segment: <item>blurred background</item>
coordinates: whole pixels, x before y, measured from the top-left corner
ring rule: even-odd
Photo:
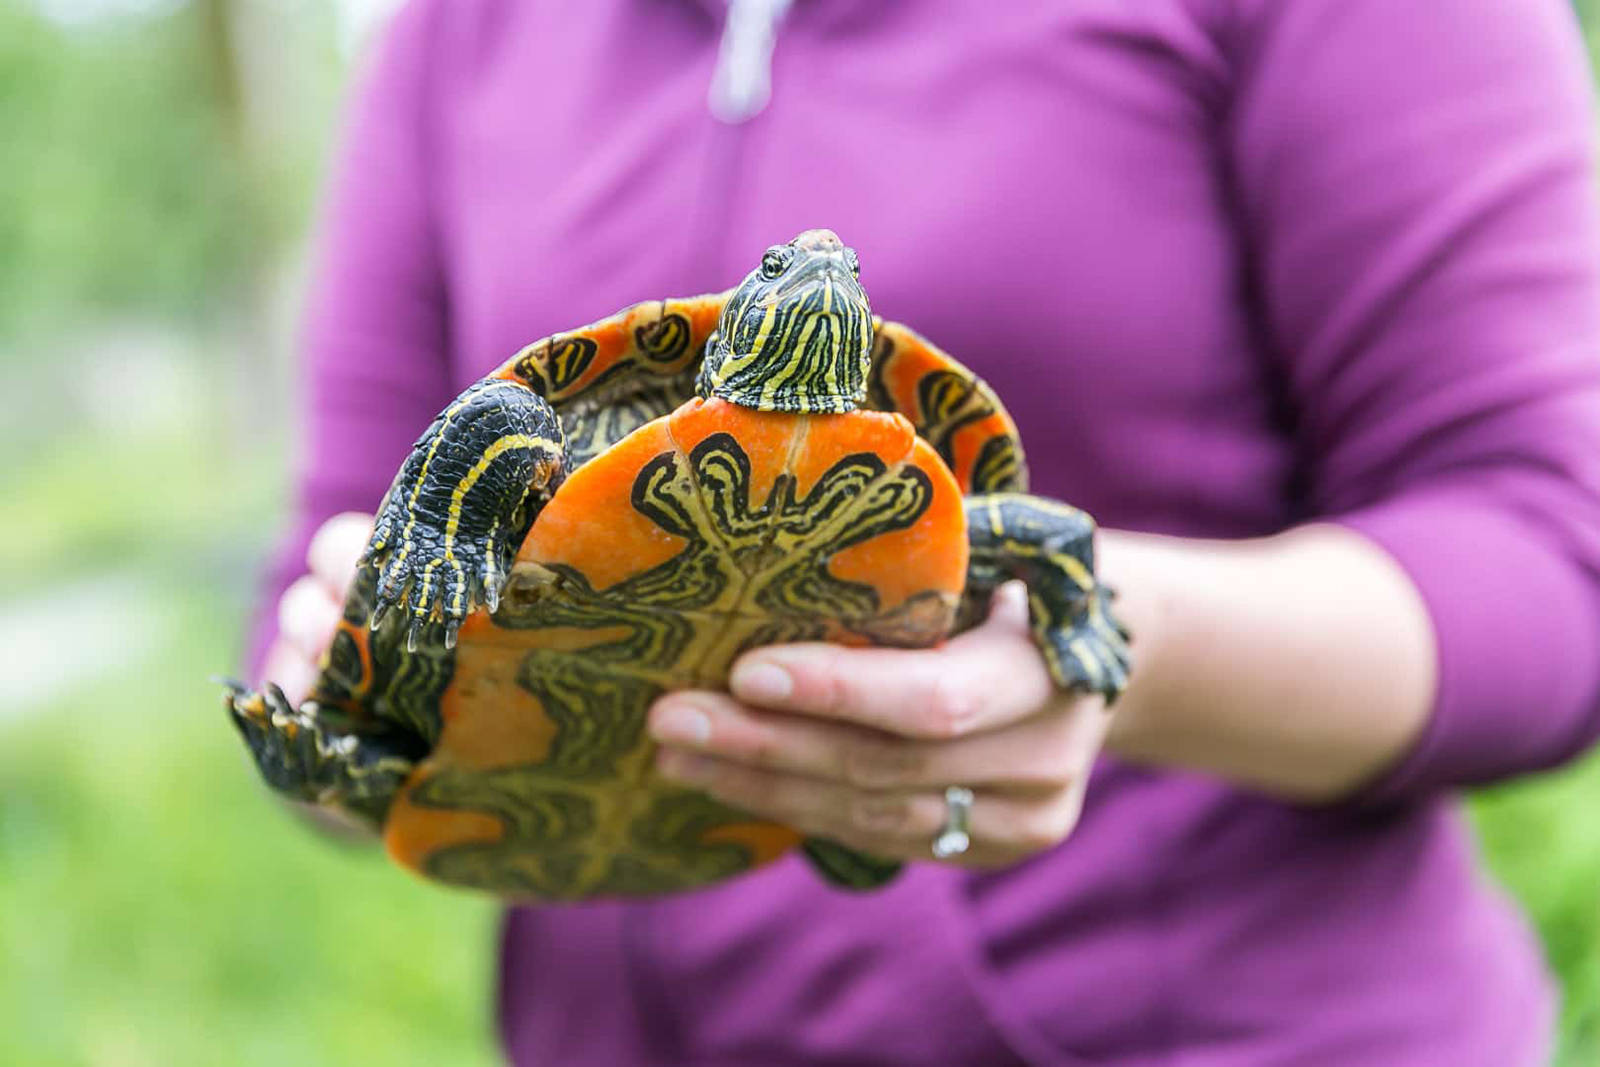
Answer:
[[[0,1061],[27,1065],[320,1064],[490,1064],[497,1060],[491,1025],[495,908],[483,901],[423,885],[387,865],[378,852],[324,841],[275,808],[257,784],[206,676],[235,666],[257,567],[274,539],[287,492],[290,356],[319,174],[338,121],[342,85],[391,0],[0,0],[0,452],[0,515],[8,535],[0,541]],[[1471,806],[1496,875],[1532,915],[1566,991],[1561,1067],[1600,1064],[1600,755],[1570,770],[1474,797]],[[1581,0],[1593,47],[1600,39],[1600,0]]]

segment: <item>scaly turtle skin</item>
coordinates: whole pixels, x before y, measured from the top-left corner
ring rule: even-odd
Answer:
[[[296,709],[273,686],[254,694],[232,686],[226,703],[268,783],[294,798],[335,806],[380,826],[396,860],[442,882],[541,900],[653,894],[692,888],[737,874],[799,846],[830,881],[860,889],[884,883],[897,867],[741,812],[655,777],[644,723],[650,702],[672,688],[725,688],[732,661],[753,646],[797,640],[921,647],[980,620],[993,588],[1012,576],[1027,582],[1035,640],[1059,685],[1115,698],[1127,682],[1127,646],[1092,572],[1092,522],[1081,511],[1021,493],[1027,476],[1014,426],[992,391],[965,368],[905,327],[872,317],[853,252],[823,229],[768,250],[758,268],[730,293],[639,305],[601,322],[532,344],[452,402],[422,435],[388,491],[314,692]]]

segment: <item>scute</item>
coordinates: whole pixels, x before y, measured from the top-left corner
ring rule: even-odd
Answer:
[[[872,412],[814,416],[753,411],[718,400],[691,400],[667,417],[645,425],[573,473],[539,518],[523,545],[496,616],[476,615],[463,627],[438,745],[395,800],[385,834],[394,858],[435,878],[510,895],[547,899],[663,892],[706,884],[771,860],[798,843],[798,834],[658,780],[652,770],[654,747],[642,728],[649,704],[667,688],[724,687],[732,660],[755,645],[798,639],[906,645],[930,645],[948,633],[966,575],[967,545],[960,489],[944,464],[902,416]]]

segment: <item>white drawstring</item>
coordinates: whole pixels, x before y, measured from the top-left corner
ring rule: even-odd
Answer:
[[[708,107],[714,118],[729,124],[742,123],[760,113],[769,101],[771,93],[771,60],[779,24],[793,0],[729,0],[718,56],[708,93]]]

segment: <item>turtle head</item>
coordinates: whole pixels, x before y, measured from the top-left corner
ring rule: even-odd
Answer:
[[[732,294],[708,343],[696,389],[702,397],[717,396],[752,408],[790,412],[839,413],[856,409],[865,398],[873,330],[868,298],[860,283],[857,255],[829,229],[808,230],[787,244],[769,247],[759,264]]]

